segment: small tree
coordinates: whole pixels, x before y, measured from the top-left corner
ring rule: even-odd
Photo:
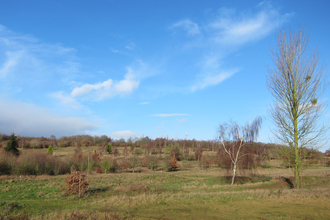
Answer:
[[[66,177],[65,184],[68,187],[66,191],[71,194],[78,194],[80,198],[81,196],[88,188],[88,180],[85,180],[85,175],[83,174],[79,171],[77,171],[75,166],[73,165],[72,164],[71,170],[71,174],[70,174]]]
[[[50,144],[47,150],[47,154],[48,154],[52,155],[53,153],[53,149],[51,145]]]
[[[232,165],[232,180],[231,185],[233,185],[235,180],[238,162],[244,155],[240,155],[241,150],[245,145],[246,142],[250,142],[255,141],[259,133],[259,130],[261,126],[262,121],[262,117],[258,117],[253,120],[249,122],[246,126],[241,126],[234,122],[221,124],[219,128],[219,140],[224,150],[230,158]]]
[[[173,156],[170,161],[170,166],[171,166],[170,170],[172,171],[176,171],[179,167],[178,162],[175,156]]]
[[[6,151],[11,153],[16,156],[19,156],[20,153],[18,149],[18,144],[17,137],[13,132],[10,137],[10,139],[5,148]]]
[[[107,148],[107,152],[110,154],[112,152],[112,148],[111,143],[109,143]]]

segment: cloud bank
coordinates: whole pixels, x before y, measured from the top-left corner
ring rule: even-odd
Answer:
[[[58,115],[54,114],[50,112],[46,109],[41,108],[31,104],[10,101],[0,98],[0,132],[8,134],[14,132],[19,135],[24,136],[33,136],[31,137],[42,136],[48,137],[54,135],[58,137],[70,135],[86,134],[87,133],[98,128],[98,126],[88,122],[84,118],[70,117],[62,117]]]

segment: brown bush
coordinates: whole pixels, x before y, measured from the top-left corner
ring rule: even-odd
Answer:
[[[147,167],[149,163],[149,161],[147,157],[143,157],[142,162],[142,167]]]
[[[129,160],[124,159],[126,160],[121,161],[119,165],[120,168],[127,170],[130,166],[129,162],[127,161]]]
[[[102,171],[101,167],[97,167],[96,172],[97,173],[102,173]]]
[[[201,157],[202,157],[203,151],[202,147],[200,147],[195,151],[195,155],[193,156],[195,156],[195,160],[200,161]]]
[[[176,157],[173,156],[170,161],[171,171],[176,171],[179,167],[178,162],[176,158]]]
[[[65,184],[68,188],[67,188],[66,192],[72,194],[78,194],[79,196],[79,197],[88,189],[89,181],[87,180],[85,180],[85,175],[78,171],[77,171],[75,166],[72,166],[71,169],[71,174],[70,174],[66,177]]]
[[[92,155],[92,159],[95,163],[99,165],[99,164],[101,160],[100,156],[98,155],[100,154],[94,153]]]

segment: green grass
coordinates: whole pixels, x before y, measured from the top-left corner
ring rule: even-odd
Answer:
[[[135,173],[124,172],[120,173],[100,174],[93,173],[87,177],[90,181],[89,190],[80,198],[74,195],[67,195],[62,191],[66,175],[56,176],[0,176],[0,219],[10,216],[26,215],[33,219],[93,219],[132,219],[330,219],[329,205],[330,201],[330,167],[314,168],[305,170],[302,174],[303,189],[290,189],[278,176],[292,177],[292,170],[281,168],[279,161],[269,161],[267,168],[259,168],[254,171],[254,176],[240,171],[234,186],[230,185],[231,180],[226,170],[214,167],[202,170],[198,170],[196,161],[181,161],[180,165],[184,164],[186,168],[176,172],[151,171],[145,168],[139,168],[143,172]],[[69,156],[74,153],[74,148],[58,148],[53,150],[57,156]],[[91,152],[91,148],[81,148],[85,152]],[[47,149],[40,149],[46,152]]]
[[[61,189],[64,185],[65,176],[2,176],[0,180],[0,216],[8,215],[13,216],[24,213],[31,217],[39,219],[43,218],[54,219],[72,215],[79,216],[83,219],[87,219],[92,215],[97,216],[101,219],[107,214],[125,219],[129,217],[135,219],[152,219],[156,218],[167,219],[269,219],[330,219],[330,214],[327,209],[330,199],[329,187],[330,183],[328,176],[307,176],[303,177],[304,188],[299,190],[290,190],[281,180],[263,175],[242,178],[242,182],[231,187],[227,182],[228,178],[219,175],[217,171],[212,169],[201,171],[159,172],[138,173],[96,174],[89,175],[91,189],[81,198],[72,195],[64,196]]]

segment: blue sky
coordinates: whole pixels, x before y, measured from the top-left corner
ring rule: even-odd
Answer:
[[[214,0],[194,1],[162,0],[64,1],[25,1],[5,0],[0,2],[0,131],[7,134],[13,132],[23,136],[67,136],[79,134],[106,135],[116,139],[122,138],[148,136],[152,138],[169,136],[169,138],[184,139],[187,131],[189,139],[208,140],[215,139],[218,125],[231,119],[243,124],[258,116],[265,117],[261,133],[258,140],[264,142],[272,142],[271,123],[268,111],[272,98],[266,87],[267,65],[271,67],[272,63],[269,47],[275,46],[276,30],[292,28],[297,29],[299,23],[310,32],[310,46],[319,49],[322,64],[329,67],[330,49],[328,41],[330,37],[328,9],[330,5],[328,1],[307,1],[303,0],[281,1],[226,1]],[[329,121],[330,114],[328,108],[322,120]],[[328,89],[322,98],[326,102],[330,94]],[[329,144],[321,149],[328,149]]]

